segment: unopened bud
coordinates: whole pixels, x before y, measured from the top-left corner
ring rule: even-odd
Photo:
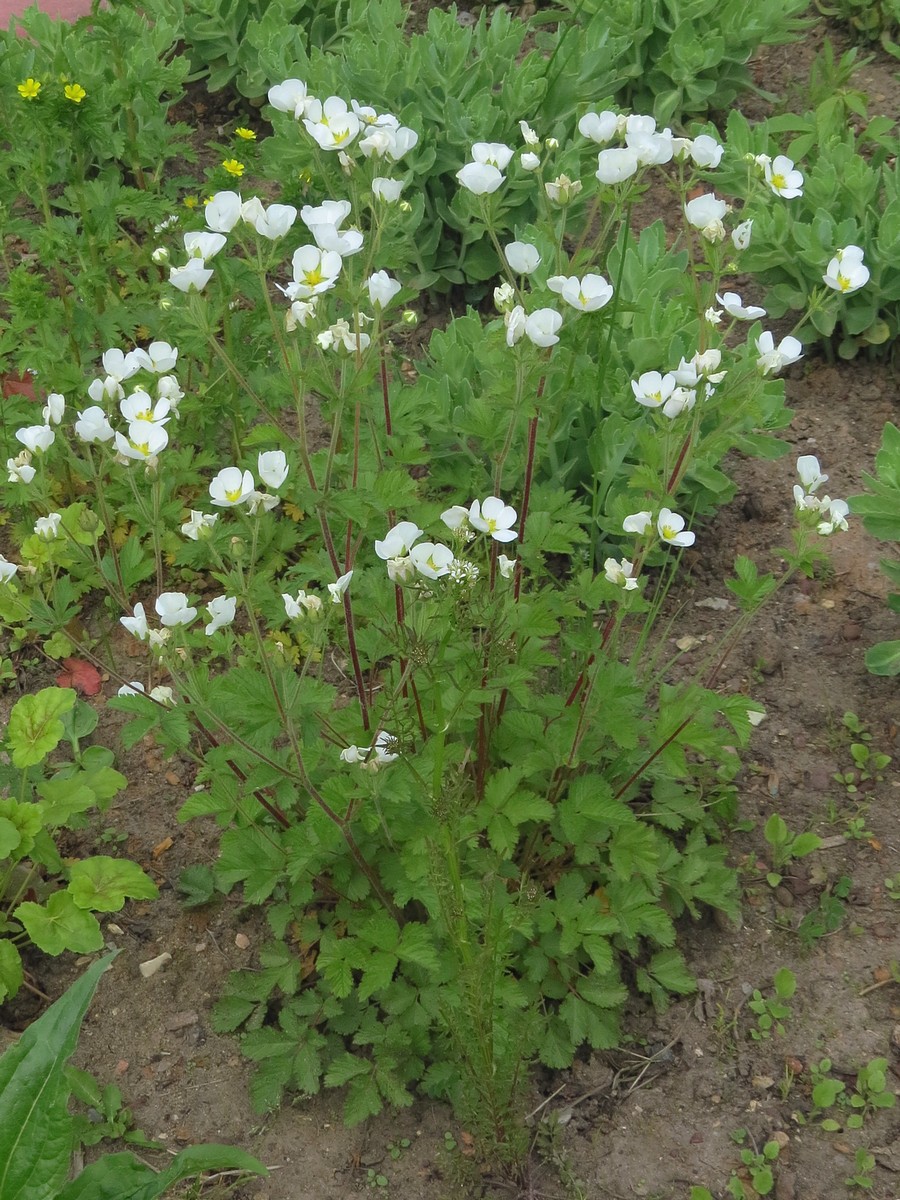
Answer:
[[[169,311],[173,306],[173,301],[168,297],[164,297],[159,300],[159,308],[163,311]]]
[[[547,149],[552,150],[558,149],[559,145],[559,141],[554,137],[548,137],[545,141],[545,145]]]
[[[89,508],[85,507],[80,513],[78,517],[78,525],[81,530],[87,533],[93,534],[97,531],[101,523],[99,517]]]
[[[411,211],[412,207],[411,203],[405,200],[401,200],[399,204],[400,211],[407,212]]]
[[[414,310],[408,309],[403,311],[401,318],[403,324],[412,327],[418,326],[419,320],[419,316]]]
[[[164,266],[168,265],[170,257],[167,247],[160,246],[153,251],[151,257],[153,263],[159,266]]]

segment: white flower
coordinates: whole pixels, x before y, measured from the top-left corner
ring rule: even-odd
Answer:
[[[513,149],[502,143],[495,143],[477,142],[472,147],[472,157],[475,163],[494,166],[501,171],[505,170],[513,156]]]
[[[260,452],[258,456],[258,473],[262,482],[272,489],[277,489],[284,483],[289,471],[285,453],[279,450]]]
[[[286,593],[282,594],[287,619],[301,619],[308,616],[312,619],[317,619],[322,613],[322,602],[319,597],[307,593],[301,588],[295,598]]]
[[[164,399],[154,402],[150,394],[142,388],[138,388],[129,396],[120,401],[120,412],[124,419],[130,423],[139,420],[158,424],[164,426],[168,421],[170,406],[168,399]]]
[[[799,170],[794,169],[794,162],[785,156],[779,155],[771,162],[764,163],[764,174],[767,183],[774,193],[785,198],[794,198],[802,195],[803,175]]]
[[[637,172],[639,164],[636,151],[628,147],[603,150],[598,155],[598,168],[595,173],[598,180],[604,184],[618,184],[630,178]]]
[[[42,415],[46,424],[60,424],[65,411],[66,404],[64,396],[58,393],[49,393],[46,399],[46,403],[42,410]]]
[[[159,685],[150,690],[149,695],[150,699],[164,705],[173,706],[177,703],[172,688],[167,686]]]
[[[704,133],[694,138],[689,153],[696,165],[702,168],[715,168],[719,165],[725,149],[712,137]]]
[[[19,565],[10,562],[0,553],[0,582],[5,583],[9,583],[12,579],[19,569]]]
[[[441,519],[450,530],[454,532],[465,532],[468,528],[469,507],[454,505],[441,513]]]
[[[223,595],[209,601],[206,607],[211,620],[205,627],[205,634],[209,637],[221,628],[231,624],[235,620],[237,597],[228,597]]]
[[[254,479],[252,473],[248,470],[241,471],[239,467],[231,467],[220,470],[209,485],[209,493],[213,504],[219,507],[232,507],[243,503],[254,490]]]
[[[695,536],[692,532],[684,531],[685,521],[680,515],[667,508],[663,508],[660,512],[657,521],[657,529],[660,537],[664,543],[679,547],[689,547],[695,542]]]
[[[456,177],[460,185],[475,195],[484,195],[491,194],[497,191],[504,181],[504,176],[496,166],[475,162],[466,163],[457,173]]]
[[[617,133],[618,118],[617,114],[608,110],[604,110],[600,114],[590,111],[583,115],[578,122],[578,131],[585,137],[601,145],[608,143]]]
[[[339,229],[350,213],[352,207],[349,200],[327,200],[318,206],[304,205],[300,212],[300,219],[312,233],[317,225],[327,225]]]
[[[418,573],[429,579],[436,579],[447,575],[454,560],[454,554],[450,548],[440,543],[422,542],[410,548],[409,558]]]
[[[268,100],[273,107],[281,111],[290,113],[295,119],[299,120],[303,114],[308,99],[307,86],[305,82],[292,78],[280,84],[270,87],[268,91]]]
[[[398,584],[405,582],[409,582],[415,575],[415,568],[409,556],[396,556],[387,560],[386,565],[388,577],[391,582]]]
[[[357,764],[365,762],[366,755],[369,751],[365,748],[362,749],[355,744],[347,747],[340,752],[339,759],[348,764]]]
[[[254,489],[249,495],[246,500],[248,513],[253,516],[257,516],[271,511],[281,503],[280,498]]]
[[[845,531],[849,528],[846,518],[849,513],[849,506],[845,501],[838,499],[829,501],[826,520],[819,523],[817,527],[818,533],[823,536],[829,536],[838,530]]]
[[[342,257],[348,257],[359,252],[363,245],[364,239],[362,232],[355,228],[351,228],[341,231],[335,226],[324,222],[313,226],[311,230],[317,246],[322,250],[339,254]]]
[[[124,628],[139,640],[143,641],[147,639],[149,631],[143,603],[137,603],[134,607],[132,617],[123,617],[119,619]]]
[[[750,245],[753,220],[752,218],[744,221],[737,225],[732,232],[731,237],[735,249],[739,251],[747,249]]]
[[[511,347],[524,337],[527,319],[524,307],[517,305],[505,313],[504,320],[506,331],[506,344]]]
[[[107,418],[103,409],[97,406],[92,406],[79,413],[73,428],[77,436],[87,443],[110,441],[114,435],[114,431]]]
[[[342,575],[333,583],[326,585],[333,604],[340,604],[345,593],[351,581],[354,572],[352,570]]]
[[[304,299],[324,292],[334,287],[342,268],[342,259],[339,253],[329,250],[324,251],[314,245],[305,245],[295,250],[292,260],[293,283],[282,289],[290,300]]]
[[[374,196],[385,203],[394,203],[399,201],[404,185],[403,181],[382,177],[377,177],[372,180],[371,190]]]
[[[511,578],[515,571],[517,560],[511,559],[506,555],[501,553],[498,557],[497,562],[499,571],[502,578],[507,579]]]
[[[505,282],[494,288],[493,295],[495,306],[499,312],[504,313],[511,311],[514,305],[515,293],[514,287],[509,282]]]
[[[718,310],[712,307],[710,307],[705,310],[704,315],[705,320],[710,324],[714,326],[720,324],[722,320],[722,310]]]
[[[636,402],[648,408],[661,408],[672,394],[676,385],[675,375],[668,373],[664,375],[656,371],[642,373],[637,381],[630,381]]]
[[[342,347],[349,353],[363,352],[369,347],[371,339],[368,334],[361,332],[354,333],[346,320],[341,319],[316,336],[316,342],[324,349],[332,349],[337,350]]]
[[[36,473],[35,469],[30,465],[31,453],[24,449],[18,457],[7,459],[8,482],[15,483],[29,484],[33,479]]]
[[[306,300],[296,300],[292,302],[288,311],[285,315],[285,328],[287,332],[293,332],[298,326],[305,328],[315,318],[318,305],[318,296],[314,295]]]
[[[174,371],[176,362],[178,362],[178,349],[166,342],[151,342],[146,350],[137,350],[136,354],[146,354],[146,361],[141,364],[148,370],[156,374],[164,374],[168,371]]]
[[[286,235],[293,225],[297,217],[297,209],[292,205],[272,204],[266,210],[259,200],[255,199],[242,205],[242,219],[254,229],[258,236],[271,240],[275,240]]]
[[[504,247],[504,252],[508,265],[514,273],[522,275],[529,275],[538,267],[541,261],[541,256],[537,248],[529,243],[518,241],[513,241]]]
[[[586,313],[598,310],[606,305],[612,297],[613,289],[606,279],[598,274],[588,273],[581,280],[576,276],[553,276],[547,279],[547,286],[573,308]]]
[[[126,380],[136,373],[142,367],[141,352],[134,350],[125,353],[121,349],[114,347],[104,351],[101,359],[103,368],[109,376],[120,382]]]
[[[359,133],[361,126],[360,118],[348,108],[346,101],[336,96],[330,96],[323,102],[311,100],[306,103],[303,124],[310,135],[323,150],[340,150],[346,148]]]
[[[239,193],[229,190],[217,192],[205,207],[204,216],[209,229],[218,233],[228,233],[233,229],[241,218],[242,201]]]
[[[536,310],[527,317],[524,326],[524,333],[534,345],[543,348],[550,347],[559,342],[558,331],[562,324],[562,315],[554,309],[548,308],[541,308]]]
[[[626,134],[626,147],[634,151],[637,157],[638,164],[642,166],[657,165],[662,165],[671,161],[674,155],[675,143],[669,128],[662,131],[650,133],[639,132]]]
[[[626,559],[620,561],[610,557],[605,560],[604,565],[605,576],[608,581],[628,591],[636,589],[639,583],[638,579],[632,575],[633,563]]]
[[[219,514],[205,514],[197,510],[190,510],[190,519],[180,526],[182,534],[191,540],[198,540],[204,531],[211,530],[218,519]]]
[[[859,247],[852,246],[837,252],[828,265],[826,272],[822,278],[826,285],[843,294],[850,294],[858,290],[868,282],[871,274],[862,261],[862,252]]]
[[[775,348],[773,335],[765,330],[755,342],[760,355],[756,363],[764,375],[780,372],[785,367],[799,360],[802,356],[802,344],[795,338],[791,336],[785,337]]]
[[[796,465],[798,474],[804,489],[808,493],[813,493],[828,480],[829,476],[821,473],[819,461],[815,455],[803,455],[798,458]]]
[[[162,266],[168,265],[170,260],[170,255],[169,250],[165,247],[162,246],[155,248],[151,255],[151,260],[155,265]]]
[[[127,438],[119,432],[114,433],[117,452],[126,459],[139,460],[149,460],[154,458],[168,445],[168,434],[163,425],[144,420],[136,420],[130,423]]]
[[[524,142],[527,146],[534,147],[540,146],[540,139],[536,133],[531,127],[525,119],[519,121],[519,127]]]
[[[419,134],[412,129],[398,124],[393,127],[382,127],[374,130],[358,144],[364,157],[384,157],[396,163],[418,144]]]
[[[159,595],[154,606],[163,626],[169,628],[181,625],[187,625],[197,617],[197,608],[190,606],[187,595],[180,592],[166,592]]]
[[[561,205],[565,205],[582,190],[583,186],[580,180],[573,180],[567,175],[561,174],[554,181],[545,183],[545,191],[550,200]]]
[[[626,117],[619,117],[618,122],[618,130],[627,134],[639,133],[652,134],[656,128],[656,120],[650,115],[630,114]]]
[[[105,400],[120,400],[124,394],[124,390],[116,377],[108,374],[105,379],[98,378],[92,381],[87,390],[90,398],[98,403]]]
[[[117,696],[133,696],[145,693],[145,686],[139,681],[133,681],[122,686],[117,691]]]
[[[516,510],[504,504],[501,498],[490,496],[482,502],[473,501],[468,512],[468,519],[471,526],[478,531],[490,534],[493,540],[506,543],[516,539],[517,533],[512,527],[517,519]]]
[[[183,234],[184,247],[189,259],[198,258],[204,262],[213,257],[225,246],[227,239],[224,234],[204,231],[194,231]]]
[[[199,258],[191,258],[185,266],[170,268],[169,281],[176,289],[186,293],[202,291],[212,277],[213,273],[212,269],[205,267],[203,260]]]
[[[696,390],[679,386],[674,389],[671,395],[667,398],[662,407],[663,414],[669,419],[673,419],[685,411],[692,409],[696,402]]]
[[[536,171],[540,167],[541,161],[539,155],[529,151],[521,154],[519,158],[519,162],[521,166],[525,171],[530,172]]]
[[[34,533],[45,540],[51,540],[59,536],[59,528],[62,518],[60,513],[52,512],[45,517],[41,517],[36,520],[34,527]]]
[[[383,269],[372,274],[366,281],[366,287],[368,292],[370,303],[373,308],[386,308],[400,291],[402,286],[398,281],[390,277]]]
[[[734,292],[726,292],[721,295],[717,293],[716,300],[731,317],[742,320],[756,320],[766,315],[766,310],[759,306],[750,305],[744,306],[740,295]]]
[[[708,193],[695,198],[687,202],[684,207],[685,216],[689,224],[698,229],[707,240],[715,242],[723,240],[725,236],[723,219],[729,209],[726,202],[717,198],[714,194]]]
[[[652,513],[645,510],[626,517],[623,522],[623,531],[643,535],[652,523]]]
[[[374,546],[377,556],[383,560],[387,560],[407,556],[412,547],[424,531],[411,521],[401,521],[390,529],[382,541],[375,540]]]
[[[17,429],[15,435],[17,440],[32,454],[46,451],[55,440],[55,433],[49,425],[36,425]]]

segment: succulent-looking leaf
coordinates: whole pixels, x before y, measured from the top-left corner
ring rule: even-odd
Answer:
[[[23,696],[12,709],[7,730],[7,739],[14,767],[25,768],[41,762],[58,744],[64,733],[63,722],[58,718],[74,706],[76,699],[74,690],[67,688],[47,688],[35,694]]]
[[[30,939],[38,948],[51,955],[57,955],[68,949],[81,953],[91,953],[103,947],[103,935],[96,918],[90,913],[76,906],[72,895],[67,891],[57,891],[42,905],[28,901],[20,903],[12,915],[22,923]]]
[[[72,864],[70,875],[69,890],[76,905],[82,909],[100,912],[120,911],[126,898],[141,899],[155,899],[158,895],[157,887],[141,868],[129,860],[102,856],[95,856]]]

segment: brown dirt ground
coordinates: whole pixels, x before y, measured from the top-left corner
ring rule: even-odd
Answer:
[[[856,1147],[867,1146],[877,1158],[870,1195],[876,1200],[900,1198],[900,1108],[882,1112],[856,1134],[827,1134],[801,1121],[809,1106],[810,1065],[826,1055],[849,1086],[858,1067],[876,1056],[890,1059],[889,1088],[900,1091],[900,988],[895,984],[871,988],[900,954],[899,903],[888,896],[883,879],[900,871],[900,745],[896,682],[869,677],[862,661],[866,645],[897,634],[877,560],[886,550],[853,521],[850,532],[833,540],[834,571],[782,590],[761,625],[730,659],[726,686],[745,690],[768,709],[739,776],[741,817],[751,828],[734,836],[734,859],[742,865],[745,899],[741,928],[707,922],[682,929],[682,943],[703,990],[660,1016],[635,1002],[627,1020],[628,1040],[618,1052],[587,1057],[568,1072],[537,1074],[533,1102],[561,1121],[548,1165],[536,1172],[530,1196],[563,1197],[565,1178],[580,1180],[583,1197],[686,1199],[693,1183],[721,1194],[740,1157],[732,1133],[743,1128],[758,1145],[775,1135],[784,1143],[776,1169],[776,1200],[844,1199]],[[146,865],[161,884],[161,899],[112,916],[109,944],[122,950],[88,1013],[76,1062],[120,1087],[139,1127],[174,1150],[188,1142],[219,1141],[241,1145],[272,1167],[272,1175],[233,1192],[243,1200],[337,1200],[366,1190],[369,1167],[388,1177],[383,1196],[435,1200],[484,1194],[472,1179],[460,1182],[459,1160],[444,1148],[444,1131],[461,1132],[446,1109],[426,1102],[349,1132],[342,1127],[339,1094],[302,1101],[261,1122],[247,1102],[248,1069],[235,1039],[212,1033],[209,1014],[229,970],[250,966],[266,932],[260,917],[231,897],[204,911],[185,912],[173,888],[184,866],[215,859],[215,829],[200,822],[180,827],[175,816],[191,787],[189,764],[164,763],[151,748],[138,747],[118,762],[131,783],[104,823],[123,836],[122,852]],[[835,365],[811,357],[791,370],[787,398],[797,414],[787,435],[797,453],[816,453],[831,477],[830,494],[853,494],[872,463],[884,422],[898,417],[896,379],[887,367],[861,362]],[[794,454],[778,462],[732,461],[739,496],[700,535],[689,575],[678,589],[678,634],[714,639],[729,615],[696,604],[725,594],[722,582],[738,552],[777,567],[772,549],[786,541],[790,524]],[[794,830],[811,829],[828,840],[828,846],[803,861],[776,891],[767,882],[762,823],[777,810]],[[895,755],[881,782],[853,797],[831,776],[852,765],[841,716],[854,711],[870,730],[874,748]],[[790,966],[799,981],[783,1037],[754,1042],[746,1000],[754,987],[767,988],[779,966]],[[841,926],[805,951],[794,930],[822,892],[844,874],[853,883]],[[777,49],[760,60],[759,74],[774,91],[802,85],[821,32],[798,49]],[[875,107],[896,112],[895,64],[880,56],[862,75]],[[41,962],[36,980],[55,997],[85,963]],[[174,956],[167,968],[145,981],[137,964],[166,950]],[[117,715],[102,712],[98,739],[116,744]],[[403,1137],[412,1145],[394,1162],[387,1147]],[[865,836],[853,838],[848,821],[862,816]],[[154,848],[169,836],[173,846],[154,857]],[[31,688],[51,681],[29,677]]]

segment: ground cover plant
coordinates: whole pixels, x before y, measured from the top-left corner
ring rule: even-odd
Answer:
[[[118,675],[129,746],[150,733],[199,768],[183,820],[212,816],[223,829],[219,861],[186,874],[182,890],[195,905],[229,892],[265,909],[271,935],[257,969],[235,973],[215,1010],[219,1030],[241,1029],[245,1054],[258,1064],[253,1101],[266,1111],[290,1092],[344,1087],[349,1122],[423,1092],[450,1099],[478,1135],[478,1148],[517,1169],[528,1147],[520,1122],[529,1065],[567,1066],[581,1046],[614,1046],[627,997],[637,992],[659,1007],[694,986],[676,943],[676,919],[711,906],[733,915],[738,885],[723,842],[740,757],[761,708],[721,685],[729,652],[763,604],[818,557],[818,540],[846,526],[847,506],[823,495],[826,480],[812,455],[800,456],[796,536],[776,577],[741,557],[728,584],[740,617],[687,674],[674,661],[664,603],[679,550],[703,554],[703,522],[733,491],[723,460],[729,448],[775,456],[787,417],[778,372],[804,354],[800,341],[763,330],[764,309],[730,290],[766,224],[758,201],[787,208],[804,195],[803,173],[779,155],[747,165],[743,144],[721,146],[711,128],[682,140],[647,117],[599,108],[535,133],[520,107],[490,132],[521,144],[464,138],[455,152],[410,108],[397,115],[288,77],[268,95],[280,125],[265,172],[284,180],[283,192],[254,179],[255,149],[222,165],[235,182],[171,224],[143,225],[141,292],[149,325],[93,345],[80,330],[81,367],[43,362],[41,410],[23,399],[5,404],[9,483],[2,608],[15,645],[96,658]],[[492,312],[467,311],[412,353],[407,342],[427,282],[420,250],[440,222],[420,195],[431,154],[454,184],[448,207],[472,262],[503,265]],[[833,239],[817,249],[828,313],[867,284],[869,248]],[[683,220],[674,242],[659,224],[631,231],[636,206],[653,180],[668,180]],[[138,669],[108,650],[122,629],[136,638]],[[16,103],[39,100],[25,77]]]

